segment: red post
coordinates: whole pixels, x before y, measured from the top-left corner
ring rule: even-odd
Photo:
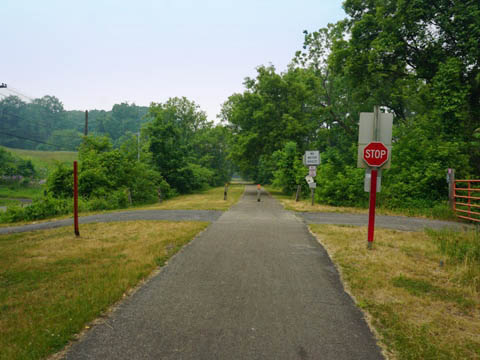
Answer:
[[[74,161],[74,212],[74,231],[76,236],[80,236],[79,232],[78,215],[78,176],[77,165],[77,161]]]
[[[376,197],[377,185],[377,170],[372,168],[371,172],[371,176],[370,197],[369,211],[368,234],[368,249],[372,248],[374,238],[375,216]]]

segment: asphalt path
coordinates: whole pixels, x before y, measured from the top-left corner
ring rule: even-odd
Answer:
[[[113,312],[70,347],[64,359],[275,359],[356,359],[384,359],[361,313],[344,290],[337,272],[324,249],[309,232],[303,220],[291,212],[285,211],[275,199],[265,196],[257,203],[255,187],[248,186],[242,199],[210,226],[179,253],[155,276],[118,306]]]
[[[129,211],[107,213],[88,216],[79,217],[79,224],[106,222],[130,221],[139,220],[159,220],[182,221],[206,221],[211,222],[217,220],[221,215],[222,211],[204,210],[135,210]],[[0,234],[4,234],[24,232],[49,229],[66,226],[73,225],[73,218],[60,220],[24,225],[0,228]]]

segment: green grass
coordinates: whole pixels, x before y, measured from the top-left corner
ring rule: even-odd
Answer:
[[[432,230],[427,230],[427,233],[434,239],[442,253],[448,256],[449,259],[455,262],[460,263],[465,262],[480,265],[480,237],[477,230],[472,230],[461,232],[457,232],[450,230],[442,230],[438,231]]]
[[[428,297],[439,300],[454,302],[458,304],[462,309],[466,310],[471,309],[475,306],[475,302],[469,299],[466,299],[461,291],[451,289],[447,289],[434,285],[430,282],[424,279],[416,279],[401,275],[392,279],[392,284],[397,287],[406,289],[410,294],[421,297]]]
[[[34,166],[36,171],[40,173],[40,177],[45,178],[48,174],[48,173],[54,169],[57,162],[69,164],[72,165],[74,160],[78,160],[78,153],[70,151],[42,151],[32,150],[18,149],[3,147],[6,150],[23,159],[27,160],[31,160]]]
[[[19,184],[15,184],[0,184],[0,198],[22,198],[33,199],[42,196],[45,186],[43,185],[32,185],[24,186]]]
[[[131,222],[104,224],[88,224],[81,226],[81,237],[75,237],[70,227],[19,234],[0,236],[0,360],[41,359],[60,350],[91,321],[103,313],[159,266],[163,264],[209,224],[197,222],[137,221]]]
[[[381,229],[376,230],[373,250],[366,250],[367,227],[342,227],[331,225],[311,225],[311,229],[327,250],[330,256],[340,270],[346,288],[353,296],[358,306],[368,314],[366,318],[375,330],[382,346],[394,359],[405,360],[443,359],[447,360],[480,359],[480,292],[478,277],[469,277],[464,274],[479,273],[478,263],[461,261],[459,257],[453,256],[451,261],[447,261],[435,237],[422,232],[405,232]],[[453,242],[461,242],[462,233],[450,233]]]
[[[227,195],[227,200],[224,200],[224,187],[222,186],[214,188],[193,194],[181,195],[163,202],[147,206],[143,208],[150,209],[175,210],[215,210],[222,211],[227,210],[240,199],[244,191],[245,185],[238,185],[230,184]]]
[[[455,232],[451,230],[427,230],[426,232],[434,242],[441,254],[445,256],[447,265],[456,266],[457,270],[455,279],[464,285],[472,287],[475,291],[480,292],[480,236],[476,230],[471,230],[460,232]]]
[[[167,200],[159,203],[148,205],[140,205],[132,207],[112,210],[88,211],[80,212],[80,216],[85,216],[123,211],[160,209],[161,210],[210,210],[223,211],[227,210],[240,199],[244,191],[244,185],[230,185],[228,193],[227,200],[223,200],[223,195],[224,187],[217,187],[194,194],[182,195]],[[64,215],[57,215],[53,217],[32,221],[36,223],[59,220],[72,217],[72,213]],[[0,227],[22,226],[33,222],[30,221],[20,221],[8,223],[0,223]]]

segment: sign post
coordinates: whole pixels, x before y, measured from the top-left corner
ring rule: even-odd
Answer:
[[[314,178],[317,174],[316,170],[318,165],[320,165],[321,160],[319,150],[313,151],[306,151],[303,157],[303,164],[309,168],[309,175],[305,177],[305,179],[309,185],[309,187],[311,190],[311,205],[314,206],[314,195],[316,184]]]
[[[374,238],[375,216],[376,198],[377,176],[377,170],[372,168],[371,175],[371,183],[370,194],[369,213],[368,230],[367,241],[368,239],[367,248],[372,250],[372,246]]]
[[[359,141],[357,166],[363,168],[368,168],[370,177],[370,189],[369,214],[367,244],[367,249],[372,249],[374,239],[375,213],[378,173],[382,169],[390,168],[391,141],[392,135],[393,115],[388,113],[381,113],[378,106],[374,106],[374,113],[361,113],[360,118]]]
[[[78,212],[78,178],[77,161],[74,161],[74,174],[73,172],[74,178],[74,232],[76,236],[80,235],[79,231]]]

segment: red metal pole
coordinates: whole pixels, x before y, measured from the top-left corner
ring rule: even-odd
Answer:
[[[372,168],[371,172],[371,176],[370,197],[369,214],[368,231],[368,249],[372,249],[372,245],[374,240],[375,215],[376,198],[377,184],[377,170]]]
[[[78,176],[77,165],[77,161],[74,161],[74,231],[76,236],[80,236],[79,232],[78,215]]]

